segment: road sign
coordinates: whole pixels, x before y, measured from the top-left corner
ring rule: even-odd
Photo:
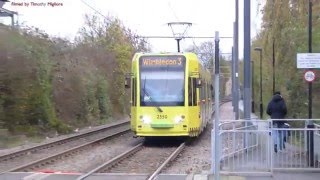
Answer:
[[[315,73],[313,71],[309,70],[304,73],[304,78],[307,82],[311,82],[315,80]]]
[[[306,68],[320,68],[320,53],[297,53],[297,68],[301,69]]]

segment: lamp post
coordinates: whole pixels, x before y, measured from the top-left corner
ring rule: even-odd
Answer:
[[[273,95],[275,92],[275,40],[273,37],[272,50],[272,60],[273,74]],[[262,49],[261,50],[262,52]]]
[[[262,48],[258,47],[257,47],[253,50],[261,52],[260,53],[260,117],[262,120],[263,116],[263,107],[262,92]]]
[[[252,68],[251,66],[252,71],[252,75],[251,78],[252,76],[251,80],[252,86],[251,84],[252,88],[252,96],[251,107],[252,113],[255,113],[255,109],[254,106],[255,108],[254,101],[254,83],[253,79],[254,75],[253,77],[254,73],[254,61],[251,60],[251,64]]]

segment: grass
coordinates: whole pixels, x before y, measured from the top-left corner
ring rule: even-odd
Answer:
[[[22,135],[19,135],[15,136],[9,136],[3,137],[3,135],[0,139],[0,149],[13,148],[18,146],[27,145],[31,143],[39,143],[43,141],[44,139],[45,138],[36,136],[32,137],[27,137]]]

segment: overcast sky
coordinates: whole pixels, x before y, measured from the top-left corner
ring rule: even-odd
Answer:
[[[220,35],[230,37],[233,35],[233,22],[235,18],[234,10],[235,0],[200,0],[196,1],[192,0],[29,0],[12,0],[2,7],[19,13],[18,22],[28,26],[34,26],[46,31],[49,35],[65,37],[72,39],[77,33],[79,29],[83,24],[83,15],[86,13],[93,13],[95,12],[81,1],[84,1],[102,14],[115,16],[122,20],[125,26],[133,30],[138,34],[144,36],[156,35],[163,36],[173,36],[171,28],[166,24],[169,22],[183,21],[192,23],[192,26],[188,28],[186,36],[214,36],[215,31],[219,31]],[[172,39],[149,39],[154,51],[177,51],[176,42]],[[254,37],[256,30],[260,28],[261,15],[259,15],[257,9],[261,10],[262,6],[256,5],[263,0],[251,0],[251,36]],[[239,34],[240,32],[239,44],[240,56],[242,56],[243,42],[243,1],[239,0],[240,8],[240,14]],[[214,39],[185,39],[181,41],[181,50],[194,44],[199,45],[202,41]],[[227,53],[231,52],[232,39],[221,39],[220,46],[223,52]],[[11,2],[19,3],[24,2],[29,3],[29,6],[14,6]],[[62,3],[62,6],[58,6],[52,7],[47,4],[49,2]],[[46,6],[32,6],[30,2],[42,3]],[[10,18],[1,18],[0,21],[9,24]]]

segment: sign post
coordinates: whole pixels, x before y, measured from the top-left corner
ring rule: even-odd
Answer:
[[[307,69],[304,74],[304,78],[306,82],[307,81],[309,89],[308,88],[309,93],[308,102],[309,119],[311,119],[307,122],[306,123],[306,128],[310,129],[314,128],[314,125],[312,121],[312,84],[316,77],[316,76],[315,72],[311,69],[316,68],[320,68],[320,53],[313,53],[309,52],[311,53],[298,53],[297,56],[297,68],[300,69]],[[308,156],[307,160],[308,166],[314,167],[314,139],[313,130],[308,130],[305,135],[307,139],[306,140],[306,144],[307,156]]]
[[[300,69],[307,69],[307,70],[304,74],[304,79],[308,82],[309,90],[308,107],[309,113],[309,119],[313,119],[312,118],[312,82],[313,82],[315,78],[315,74],[314,71],[311,70],[315,68],[320,68],[320,53],[314,53],[308,52],[310,53],[297,53],[297,68]],[[308,120],[308,124],[312,124],[312,120]]]

